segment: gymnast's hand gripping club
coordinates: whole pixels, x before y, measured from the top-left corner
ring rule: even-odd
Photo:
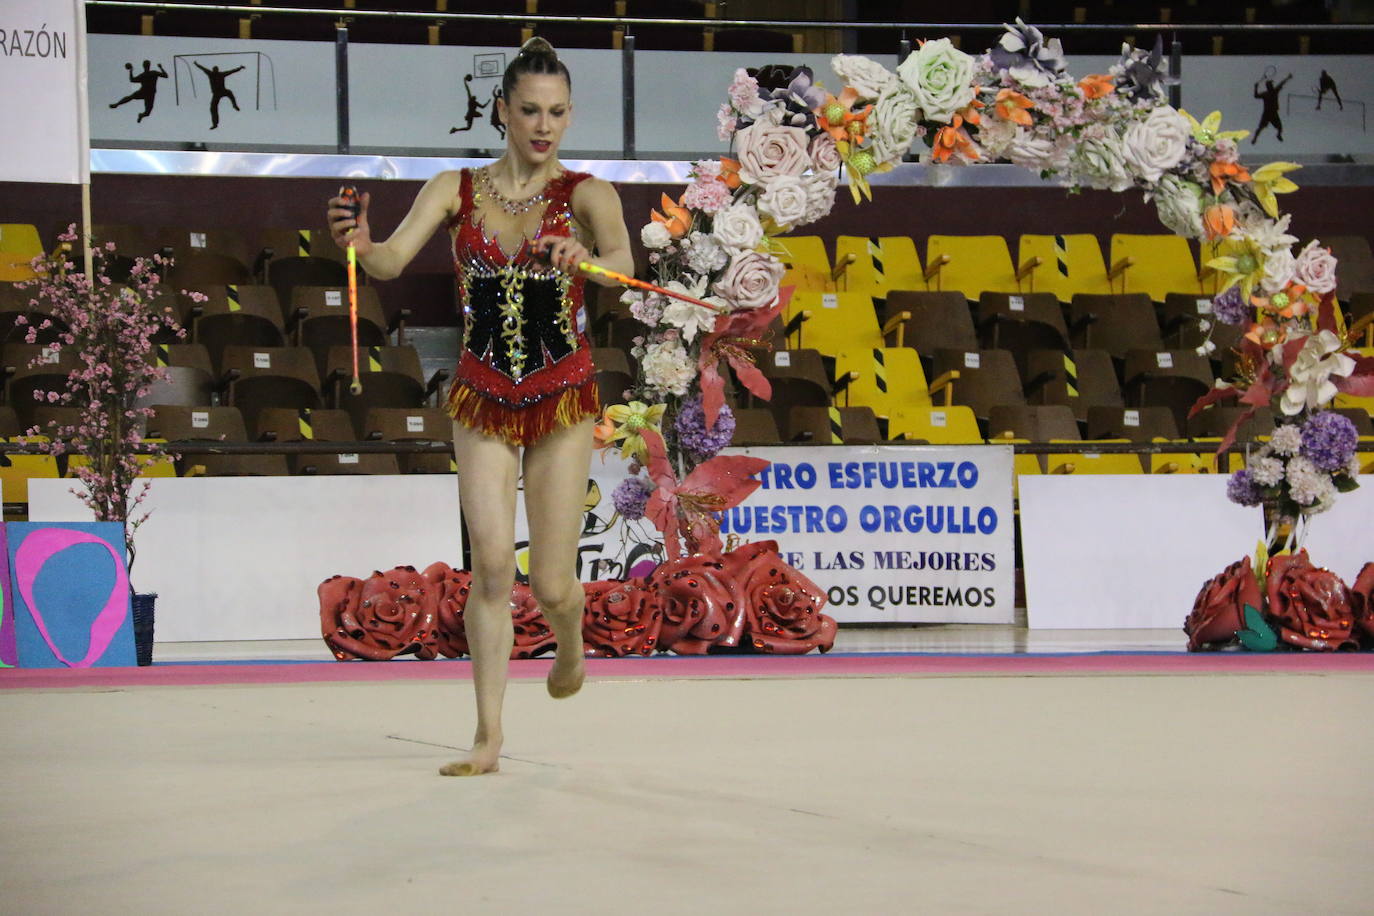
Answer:
[[[725,307],[682,293],[667,289],[584,260],[578,262],[570,273],[574,271],[581,272],[591,276],[601,276],[625,286],[684,301],[719,312],[727,311]],[[535,249],[535,257],[546,263],[553,263],[547,248]]]

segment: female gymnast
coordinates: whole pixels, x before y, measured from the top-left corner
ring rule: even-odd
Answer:
[[[581,260],[627,274],[634,273],[630,244],[618,195],[610,183],[565,169],[558,160],[559,145],[572,113],[570,73],[548,42],[536,37],[527,42],[505,71],[497,113],[507,130],[505,155],[488,166],[439,173],[427,182],[397,230],[385,241],[373,241],[367,216],[369,195],[362,194],[356,220],[340,198],[331,199],[328,217],[336,243],[352,243],[368,274],[379,281],[397,277],[441,224],[450,232],[463,316],[463,333],[458,364],[446,407],[454,419],[454,445],[461,502],[471,537],[472,585],[464,613],[472,657],[477,707],[476,733],[470,756],[440,768],[444,776],[478,775],[498,770],[503,738],[501,713],[514,634],[509,603],[515,576],[514,525],[517,480],[522,471],[528,523],[531,590],[557,638],[557,654],[547,679],[548,694],[559,699],[577,693],[584,679],[582,628],[584,594],[576,572],[576,555],[599,400],[582,311],[584,279],[575,269]]]

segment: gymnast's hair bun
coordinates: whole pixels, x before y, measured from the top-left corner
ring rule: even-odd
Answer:
[[[518,52],[518,56],[524,57],[529,56],[545,56],[557,60],[558,56],[556,51],[549,41],[539,36],[534,36],[524,43]]]

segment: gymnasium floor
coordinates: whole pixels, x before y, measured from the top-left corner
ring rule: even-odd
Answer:
[[[732,656],[593,661],[588,686],[573,700],[551,701],[542,688],[547,659],[514,664],[508,694],[506,755],[497,776],[441,779],[436,767],[461,755],[473,724],[467,662],[332,663],[310,644],[160,645],[156,667],[79,673],[1,672],[0,900],[6,913],[1022,913],[1368,913],[1374,904],[1374,818],[1368,814],[1368,761],[1374,758],[1374,655],[1186,655],[1173,631],[1031,633],[1012,626],[843,630],[833,654],[790,659]]]

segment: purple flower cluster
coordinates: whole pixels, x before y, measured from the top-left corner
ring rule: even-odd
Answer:
[[[650,482],[640,477],[636,476],[627,478],[617,485],[612,494],[612,501],[617,511],[628,520],[638,520],[644,517],[645,507],[654,487]]]
[[[696,395],[682,403],[676,418],[675,428],[680,446],[694,458],[699,461],[713,456],[730,443],[736,426],[735,417],[728,405],[723,405],[717,417],[714,430],[708,431],[701,396]]]
[[[1242,469],[1232,474],[1227,484],[1227,496],[1233,502],[1243,506],[1257,506],[1263,502],[1263,494],[1261,488],[1252,478],[1248,470]]]
[[[1251,309],[1243,301],[1239,285],[1233,285],[1213,299],[1213,313],[1217,320],[1230,325],[1242,325],[1250,320]]]
[[[1345,416],[1329,411],[1313,413],[1304,424],[1301,431],[1302,441],[1301,454],[1307,457],[1317,469],[1330,472],[1346,468],[1355,452],[1358,442],[1358,432],[1353,422]]]

